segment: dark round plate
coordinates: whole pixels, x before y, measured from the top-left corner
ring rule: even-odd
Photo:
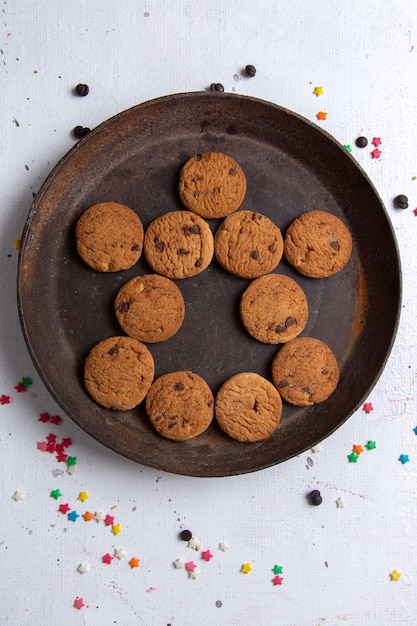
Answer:
[[[81,428],[107,447],[139,463],[178,474],[209,477],[245,473],[277,464],[305,451],[335,431],[362,403],[381,374],[392,345],[398,322],[401,294],[400,262],[394,235],[383,205],[369,179],[343,147],[315,125],[289,111],[269,102],[233,94],[188,93],[164,97],[132,107],[103,123],[77,144],[57,165],[38,193],[28,216],[21,242],[18,275],[18,309],[27,346],[40,376],[59,405]],[[83,388],[82,374],[84,359],[95,342],[121,333],[113,311],[113,299],[120,286],[135,275],[151,271],[143,258],[130,270],[109,275],[91,271],[76,254],[74,226],[83,210],[96,202],[117,201],[134,208],[146,226],[158,215],[181,207],[177,192],[178,173],[184,162],[196,152],[219,151],[234,156],[247,175],[248,191],[242,207],[270,216],[284,232],[294,218],[311,209],[327,210],[342,218],[350,228],[354,243],[352,258],[342,272],[328,279],[308,279],[298,274],[283,259],[275,271],[295,278],[307,294],[310,316],[303,335],[317,337],[332,347],[342,372],[337,389],[326,402],[305,409],[284,405],[282,420],[274,435],[262,443],[242,444],[226,437],[214,422],[205,434],[187,442],[172,442],[159,436],[150,426],[143,405],[125,413],[106,410],[94,403]],[[214,393],[229,376],[241,371],[255,371],[270,379],[270,363],[278,347],[262,344],[251,338],[241,326],[238,309],[240,296],[249,282],[229,275],[215,261],[197,277],[178,281],[186,303],[186,318],[180,331],[166,342],[149,346],[156,363],[156,375],[179,369],[193,370],[206,379]],[[219,222],[209,222],[214,232]]]

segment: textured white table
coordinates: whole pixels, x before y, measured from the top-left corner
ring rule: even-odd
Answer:
[[[416,425],[416,257],[417,223],[416,98],[417,10],[411,1],[354,0],[289,2],[266,0],[251,1],[119,0],[82,2],[7,0],[1,2],[1,110],[0,226],[1,232],[0,395],[10,396],[10,403],[0,405],[1,504],[0,545],[0,622],[2,626],[113,625],[191,626],[198,624],[285,626],[349,625],[414,625],[417,607],[416,523],[417,440],[413,429]],[[70,131],[77,124],[92,127],[136,103],[166,94],[207,89],[211,82],[222,82],[226,90],[251,95],[280,104],[321,125],[342,144],[348,144],[379,192],[395,230],[402,259],[404,296],[398,336],[384,372],[369,397],[375,410],[367,415],[361,408],[315,453],[309,452],[271,469],[232,478],[195,479],[157,472],[132,463],[103,448],[66,418],[45,390],[26,351],[17,316],[15,290],[18,240],[33,197],[53,165],[75,143]],[[77,458],[77,474],[55,472],[66,467],[36,447],[50,432],[74,440],[69,453]],[[71,521],[56,509],[67,501],[77,512],[98,511],[113,515],[123,530],[116,537],[103,522]],[[190,528],[214,557],[208,563],[177,538],[181,528]],[[380,160],[354,147],[356,136],[382,137]],[[171,564],[179,557],[197,562],[201,575],[195,580]],[[375,451],[366,450],[355,465],[346,459],[353,446],[371,440],[378,442]],[[103,564],[100,557],[120,546],[127,550],[125,559]],[[305,495],[315,487],[324,495],[321,507],[309,507]],[[393,198],[401,192],[411,199],[406,211],[393,208]],[[76,98],[71,91],[81,81],[92,88],[87,98]],[[60,426],[37,421],[44,412],[64,418]],[[240,71],[248,62],[258,67],[255,79],[243,78]],[[283,565],[283,584],[274,586],[272,567]],[[24,393],[14,388],[24,376],[34,382]],[[91,571],[83,575],[76,570],[81,562],[89,562]],[[133,569],[127,564],[132,556],[140,558],[140,567]],[[248,561],[254,569],[246,576],[239,569]],[[327,110],[327,121],[317,121],[316,113]],[[225,553],[217,548],[223,539],[231,546]],[[76,499],[83,490],[90,494],[86,503]],[[55,488],[64,494],[56,501],[49,494]],[[80,610],[73,606],[77,596],[86,603]],[[323,86],[323,96],[313,95],[314,86]],[[400,454],[410,455],[406,465],[398,461]],[[392,581],[390,574],[397,570],[401,579]],[[25,495],[20,501],[11,497],[18,491]]]

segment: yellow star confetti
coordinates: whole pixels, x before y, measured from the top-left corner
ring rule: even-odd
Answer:
[[[398,570],[394,570],[394,571],[390,573],[391,580],[394,581],[399,581],[401,576],[401,574]]]
[[[314,89],[313,93],[318,97],[321,95],[323,95],[324,91],[322,86],[316,86]]]
[[[89,496],[88,492],[84,491],[81,491],[78,496],[78,500],[85,502],[89,497]]]
[[[13,242],[13,247],[15,250],[19,250],[20,248],[20,239],[18,239]]]
[[[122,530],[121,524],[119,523],[112,526],[112,531],[111,531],[114,535],[118,535]]]
[[[251,563],[244,563],[241,568],[241,572],[245,573],[246,574],[250,573],[252,570],[253,569]]]

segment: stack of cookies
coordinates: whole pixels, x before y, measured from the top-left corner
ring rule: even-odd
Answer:
[[[309,313],[306,294],[296,280],[275,271],[283,257],[301,274],[310,278],[325,278],[341,271],[348,261],[352,250],[352,238],[346,225],[335,215],[322,211],[308,211],[297,217],[287,230],[284,239],[279,227],[262,213],[239,209],[245,197],[247,184],[243,170],[232,157],[218,152],[198,153],[185,162],[179,175],[178,190],[184,210],[170,211],[154,219],[145,230],[139,217],[131,208],[116,202],[104,202],[90,207],[79,218],[76,228],[77,251],[87,265],[98,272],[115,272],[132,268],[143,254],[153,273],[134,277],[119,289],[114,302],[115,315],[124,335],[107,338],[92,348],[84,364],[84,381],[87,391],[96,402],[107,409],[129,410],[144,402],[151,426],[162,436],[173,441],[189,440],[203,433],[215,418],[221,429],[230,437],[240,442],[259,442],[271,436],[280,422],[283,401],[299,406],[309,406],[326,400],[336,388],[339,378],[338,363],[330,347],[317,338],[299,336],[306,327]],[[234,276],[250,281],[241,295],[240,316],[242,325],[251,336],[261,343],[280,345],[272,363],[270,380],[252,372],[238,372],[223,383],[215,397],[205,380],[194,372],[185,370],[165,373],[154,380],[155,368],[151,351],[153,343],[165,341],[180,330],[185,314],[185,303],[177,281],[198,275],[210,265],[214,257],[223,269]],[[221,220],[214,235],[207,220]]]

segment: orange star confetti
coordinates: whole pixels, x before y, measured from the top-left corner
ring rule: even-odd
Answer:
[[[140,561],[141,560],[135,557],[132,557],[129,562],[129,564],[132,569],[135,568],[139,567]]]
[[[320,120],[327,120],[327,112],[323,111],[319,111],[316,115],[317,119]]]
[[[86,511],[82,516],[86,522],[91,521],[94,517],[94,513],[90,512],[91,511]]]
[[[359,455],[364,451],[364,447],[363,449],[362,445],[355,445],[357,444],[353,445],[353,452],[354,452]]]

